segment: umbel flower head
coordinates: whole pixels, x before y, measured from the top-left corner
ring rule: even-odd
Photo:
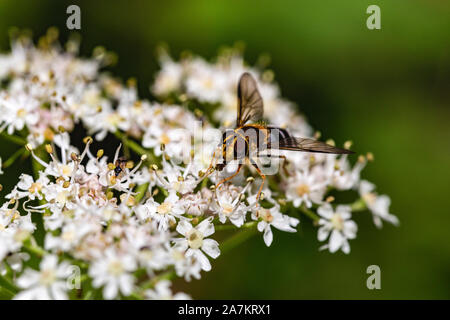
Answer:
[[[139,99],[134,79],[123,83],[100,69],[113,61],[113,55],[102,48],[96,48],[91,58],[78,58],[77,42],[70,39],[65,52],[57,42],[55,29],[50,29],[37,46],[22,34],[13,39],[10,52],[0,56],[0,132],[2,137],[18,145],[18,151],[0,162],[5,170],[20,159],[30,159],[34,172],[23,172],[0,205],[0,278],[11,286],[5,292],[13,299],[117,299],[124,298],[147,299],[190,299],[185,293],[172,293],[169,280],[179,276],[187,281],[213,270],[213,260],[237,244],[231,233],[257,232],[268,247],[276,240],[278,232],[296,232],[298,226],[311,219],[318,228],[318,241],[327,241],[320,249],[350,253],[350,241],[357,236],[356,211],[370,212],[377,227],[382,227],[382,221],[398,224],[398,219],[389,212],[390,198],[385,195],[378,195],[373,184],[361,178],[361,172],[373,154],[361,155],[356,161],[346,155],[331,155],[283,152],[282,169],[270,176],[261,193],[254,171],[245,169],[224,184],[218,183],[236,172],[231,163],[220,172],[208,169],[224,128],[233,124],[237,110],[236,87],[239,76],[248,71],[257,81],[265,106],[266,116],[274,125],[289,129],[295,136],[312,137],[313,131],[293,103],[283,98],[271,72],[247,66],[239,50],[228,49],[220,53],[213,63],[195,55],[176,61],[166,53],[161,54],[161,69],[150,87],[157,101]],[[80,141],[73,140],[72,132],[76,126],[85,128],[89,136]],[[343,204],[340,199],[340,191],[353,191],[355,202]],[[113,155],[105,151],[112,142],[116,150]],[[70,286],[71,280],[79,284],[77,291]],[[197,109],[191,112],[185,105],[195,105]]]

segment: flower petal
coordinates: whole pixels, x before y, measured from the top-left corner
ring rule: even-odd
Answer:
[[[207,239],[203,240],[202,250],[207,254],[213,258],[215,259],[220,255],[220,251],[218,242],[212,239]]]

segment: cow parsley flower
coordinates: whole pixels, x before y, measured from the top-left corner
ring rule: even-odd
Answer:
[[[205,239],[214,233],[214,225],[210,222],[213,220],[209,218],[204,220],[195,227],[192,226],[192,224],[185,220],[181,220],[178,224],[176,230],[186,238],[179,238],[173,239],[177,247],[184,251],[187,257],[192,256],[198,260],[201,266],[204,271],[211,271],[211,265],[205,253],[214,259],[221,255],[217,241],[210,239]]]
[[[329,251],[333,253],[340,249],[346,254],[350,253],[350,247],[347,239],[352,239],[356,238],[357,226],[355,222],[351,220],[351,207],[343,205],[338,205],[334,211],[332,206],[327,203],[318,208],[317,212],[320,216],[318,234],[318,241],[325,241],[329,236],[329,243],[321,247],[320,249],[329,249]]]
[[[257,173],[251,166],[226,183],[218,183],[237,170],[235,161],[219,172],[215,164],[221,149],[223,127],[232,127],[237,111],[237,81],[244,72],[250,72],[256,80],[265,106],[264,112],[273,125],[285,128],[294,136],[313,137],[312,129],[293,103],[283,98],[272,72],[247,65],[241,53],[234,49],[224,50],[213,63],[194,55],[177,61],[164,54],[161,60],[162,66],[151,88],[159,101],[140,99],[134,79],[125,83],[100,69],[114,59],[103,47],[96,48],[91,58],[77,58],[78,42],[69,40],[66,51],[56,40],[56,32],[51,28],[37,47],[23,35],[12,42],[11,52],[0,56],[0,132],[25,148],[8,158],[8,164],[26,151],[31,153],[30,159],[43,167],[33,166],[33,176],[24,170],[0,207],[0,274],[21,289],[15,299],[65,299],[70,296],[65,281],[69,274],[68,263],[81,266],[83,290],[76,292],[86,299],[91,291],[83,289],[93,284],[95,299],[101,291],[104,299],[138,297],[144,299],[189,299],[187,294],[170,292],[170,282],[158,277],[165,275],[181,277],[188,281],[201,278],[201,273],[212,269],[209,257],[216,259],[220,254],[219,243],[209,237],[217,230],[222,243],[246,238],[230,236],[224,230],[242,233],[260,231],[267,246],[273,243],[273,228],[294,233],[300,219],[290,217],[292,213],[303,213],[319,224],[318,239],[327,242],[321,249],[350,251],[348,240],[356,237],[357,226],[351,219],[351,210],[370,209],[376,226],[381,227],[383,219],[397,225],[399,220],[389,212],[390,198],[374,192],[376,186],[360,178],[368,157],[361,156],[352,167],[352,158],[345,156],[279,151],[280,159],[272,158],[280,169],[275,175],[267,175],[260,199],[256,202],[261,181],[252,183]],[[334,209],[330,204],[341,190],[359,190],[360,198],[351,205],[339,205]],[[105,154],[110,148],[103,141],[109,134],[122,140],[113,156]],[[83,139],[84,147],[79,150],[80,141],[70,141],[75,125],[91,135]],[[44,247],[38,246],[39,241],[43,231]],[[38,260],[39,270],[29,268]],[[94,144],[104,149],[91,150]],[[30,216],[42,216],[42,222]],[[140,157],[136,166],[132,161]]]
[[[383,227],[382,226],[382,220],[388,221],[394,225],[398,225],[399,221],[397,217],[389,213],[389,209],[391,200],[387,195],[378,195],[374,192],[375,188],[375,185],[365,180],[361,180],[359,188],[359,193],[369,209],[372,212],[374,224],[379,228]]]
[[[23,289],[14,298],[18,300],[28,300],[32,299],[45,300],[54,299],[59,300],[68,299],[67,292],[66,278],[71,274],[69,263],[64,261],[59,264],[57,256],[53,255],[49,255],[44,257],[39,266],[40,270],[39,271],[27,268],[17,281],[18,286]]]
[[[321,176],[313,173],[307,170],[302,171],[296,171],[295,175],[290,177],[287,179],[286,196],[287,200],[292,201],[294,206],[294,207],[298,207],[304,203],[309,209],[313,203],[319,204],[322,200],[325,193],[327,184],[325,180],[321,179]]]
[[[273,233],[271,227],[287,232],[296,232],[295,226],[296,227],[300,221],[298,219],[281,214],[279,206],[274,206],[269,209],[260,207],[253,208],[252,219],[258,221],[257,228],[259,232],[263,232],[263,238],[265,243],[268,247],[272,244],[273,238]]]
[[[104,286],[103,291],[103,295],[105,299],[113,299],[118,296],[119,292],[126,296],[130,295],[133,289],[133,285],[135,280],[131,273],[136,269],[136,260],[130,255],[119,256],[114,249],[110,248],[105,251],[103,255],[99,257],[91,266],[89,270],[89,274],[93,279],[93,286],[96,287]]]

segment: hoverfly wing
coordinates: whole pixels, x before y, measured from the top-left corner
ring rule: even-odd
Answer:
[[[353,154],[354,152],[347,149],[339,148],[317,140],[306,138],[298,138],[289,136],[284,138],[280,139],[278,148],[282,150],[286,150],[299,151],[319,153],[340,154]]]
[[[261,96],[258,90],[256,81],[249,73],[245,72],[240,78],[238,85],[238,103],[237,126],[239,127],[243,125],[249,121],[255,122],[261,120],[263,116],[263,101]]]

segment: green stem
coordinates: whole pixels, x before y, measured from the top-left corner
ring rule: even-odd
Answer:
[[[301,212],[313,220],[313,222],[318,222],[320,219],[320,217],[315,213],[311,210],[302,205],[299,209],[300,209]]]
[[[24,139],[20,137],[14,135],[10,135],[4,132],[1,132],[0,135],[4,139],[16,144],[22,146],[26,145],[27,141]]]
[[[3,287],[0,287],[0,300],[4,300],[3,299],[7,300],[11,300],[15,295],[13,292]]]
[[[89,291],[87,291],[87,292],[83,298],[83,300],[90,300],[93,296],[93,291],[91,290]]]
[[[351,208],[352,212],[365,211],[367,208],[365,201],[361,198],[355,201],[355,202],[351,204]]]
[[[24,250],[25,251],[34,255],[40,258],[44,256],[45,255],[49,254],[45,249],[37,245],[31,245],[26,243],[22,245]],[[69,256],[64,257],[72,263],[79,266],[79,267],[83,269],[87,269],[88,268],[88,264],[82,261],[79,261]],[[86,274],[82,276],[82,281],[84,281],[88,279]]]
[[[220,246],[221,248],[221,253],[223,254],[229,251],[250,238],[255,234],[257,233],[256,225],[257,223],[256,221],[252,221],[254,222],[247,223],[245,228],[224,241]]]
[[[138,203],[139,203],[145,195],[147,190],[148,190],[149,183],[145,183],[141,185],[140,185],[136,188],[136,192],[137,194],[135,198],[137,204]]]
[[[5,277],[1,275],[0,276],[0,288],[3,288],[12,293],[13,295],[17,293],[20,289],[15,285],[8,279]]]
[[[228,224],[220,225],[215,226],[215,230],[218,231],[236,230],[237,231],[241,229],[253,228],[252,227],[257,223],[254,221],[243,224],[240,228],[239,228],[232,224]]]
[[[13,164],[17,159],[18,158],[26,152],[26,149],[24,148],[20,148],[9,158],[2,164],[3,169],[4,168],[6,168]]]
[[[38,246],[34,245],[23,244],[23,249],[29,253],[36,255],[37,257],[41,257],[47,254],[47,252],[42,248]]]

